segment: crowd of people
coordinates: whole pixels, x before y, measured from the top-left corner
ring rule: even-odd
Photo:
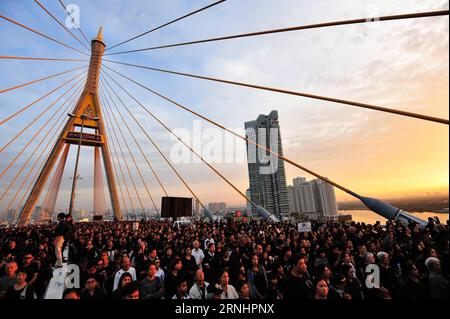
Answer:
[[[449,226],[430,219],[426,229],[422,229],[416,224],[403,225],[395,222],[368,224],[352,222],[312,222],[311,232],[298,233],[296,224],[288,222],[270,223],[262,221],[234,222],[221,221],[214,223],[196,221],[189,225],[178,227],[167,221],[73,223],[70,216],[59,215],[59,225],[33,225],[17,228],[11,227],[0,230],[0,298],[15,299],[28,299],[43,298],[54,269],[60,267],[65,261],[62,253],[67,245],[69,262],[79,266],[81,287],[65,289],[63,299],[324,299],[433,299],[448,298],[449,286],[448,278]]]

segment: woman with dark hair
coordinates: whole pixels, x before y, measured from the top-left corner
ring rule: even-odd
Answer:
[[[196,265],[195,258],[191,255],[192,251],[192,250],[189,246],[185,248],[183,262],[184,275],[188,282],[188,286],[192,286],[194,282],[194,277],[195,273],[198,268],[197,263]]]
[[[321,300],[328,299],[329,286],[328,285],[327,281],[324,279],[319,277],[314,283],[313,288],[312,299]]]
[[[345,276],[346,280],[345,292],[350,295],[352,300],[353,299],[359,300],[364,299],[364,297],[362,291],[362,286],[357,277],[356,276],[354,268],[350,265],[347,264],[343,264],[341,268],[342,275]]]
[[[333,276],[330,268],[328,265],[324,265],[323,264],[319,265],[316,271],[316,278],[321,278],[326,281],[327,284],[330,289],[332,284],[331,280]]]
[[[183,266],[182,260],[178,257],[175,257],[171,265],[170,270],[165,277],[164,283],[165,291],[165,297],[166,299],[170,299],[175,295],[177,291],[176,286],[177,288],[177,279],[181,274],[181,273]]]
[[[266,272],[263,266],[259,264],[259,258],[257,254],[253,254],[251,261],[251,267],[248,271],[247,275],[248,283],[250,287],[250,293],[253,298],[258,299],[265,299],[267,295],[268,283]]]
[[[126,272],[122,274],[119,280],[118,288],[114,291],[113,290],[112,297],[114,299],[122,299],[123,297],[123,289],[125,286],[133,281],[132,275],[129,273]]]
[[[5,299],[36,299],[36,295],[32,287],[28,285],[27,280],[27,271],[22,268],[17,270],[16,275],[16,283],[12,286],[9,287],[5,295]]]
[[[240,292],[239,295],[240,299],[254,299],[251,296],[251,291],[250,284],[247,282],[244,282],[240,288]]]
[[[222,270],[219,277],[219,282],[220,288],[223,292],[220,299],[238,299],[239,297],[238,292],[237,294],[236,290],[233,286],[229,284],[229,275],[228,270]]]

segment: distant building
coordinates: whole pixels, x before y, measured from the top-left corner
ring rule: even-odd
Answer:
[[[226,203],[222,202],[212,202],[214,203],[209,203],[208,206],[209,211],[213,212],[214,213],[218,213],[227,211],[226,210]]]
[[[294,181],[294,186],[288,186],[288,190],[290,207],[290,212],[308,213],[312,213],[317,212],[317,209],[314,195],[313,186],[310,182],[305,181],[301,183],[295,183]]]
[[[280,160],[275,156],[257,147],[252,143],[247,142],[247,155],[249,179],[251,200],[257,205],[261,206],[274,215],[281,219],[281,215],[289,212],[289,202],[285,174],[284,161]],[[245,122],[246,136],[249,140],[275,151],[281,155],[283,154],[280,129],[277,111],[271,111],[269,115],[259,115],[257,119],[253,121]]]
[[[200,214],[200,204],[198,200],[196,199],[195,198],[194,207],[194,216],[199,216]]]
[[[297,186],[302,184],[305,183],[306,183],[306,178],[304,177],[297,177],[293,179],[293,186]]]
[[[330,217],[337,216],[337,205],[334,187],[330,184],[322,180],[318,179],[314,179],[311,183],[312,183],[316,205],[318,211],[322,216],[326,217]]]
[[[293,185],[288,187],[289,207],[289,211],[292,212],[306,214],[314,219],[321,217],[325,217],[327,218],[337,216],[337,206],[334,187],[324,181],[319,179],[315,179],[311,181],[306,181],[305,177],[298,177],[293,179]]]

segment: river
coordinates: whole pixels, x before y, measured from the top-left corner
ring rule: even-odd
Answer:
[[[344,211],[340,210],[338,215],[352,215],[352,220],[358,222],[363,222],[373,224],[378,220],[384,224],[386,221],[386,219],[368,210],[350,210]],[[437,216],[441,223],[445,223],[449,219],[449,215],[450,214],[446,213],[422,212],[424,213],[409,213],[419,218],[426,220],[430,217]]]

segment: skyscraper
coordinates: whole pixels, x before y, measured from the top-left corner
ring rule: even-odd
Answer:
[[[320,179],[315,179],[311,181],[306,181],[305,177],[298,177],[293,179],[293,186],[288,186],[289,204],[290,212],[309,214],[327,218],[337,216],[337,206],[334,187],[330,184]]]
[[[336,200],[334,187],[330,184],[322,180],[318,179],[311,180],[311,183],[313,188],[316,205],[319,213],[326,217],[337,216],[337,204]]]
[[[255,204],[263,207],[268,211],[281,219],[281,214],[289,212],[289,205],[288,194],[286,184],[284,161],[280,160],[275,156],[251,143],[247,143],[247,156],[250,187],[250,197]],[[251,140],[282,155],[283,153],[281,139],[280,128],[278,120],[278,113],[274,110],[268,115],[259,115],[257,119],[253,121],[245,122],[246,137]]]
[[[308,182],[307,183],[305,178],[304,181],[300,183],[296,183],[296,179],[294,179],[294,186],[288,186],[289,201],[290,207],[290,212],[307,213],[314,213],[318,211],[316,204],[312,183]]]
[[[293,186],[298,186],[306,182],[306,178],[304,177],[297,177],[293,179]]]

